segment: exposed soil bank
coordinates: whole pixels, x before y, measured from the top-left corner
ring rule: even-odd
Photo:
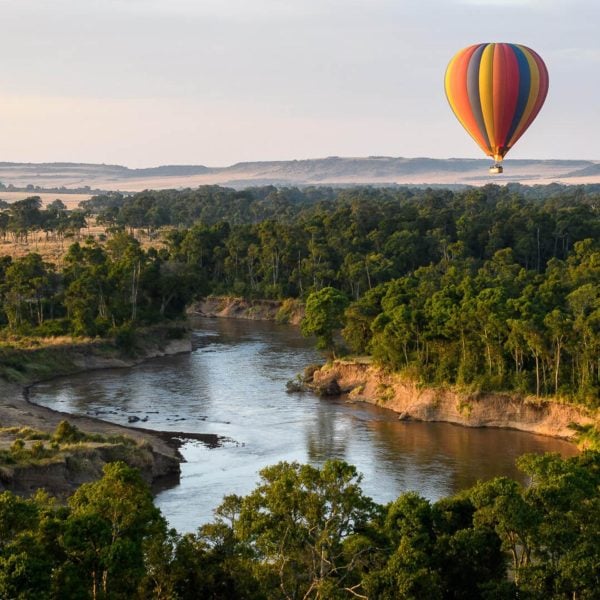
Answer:
[[[187,333],[177,339],[169,339],[169,329],[143,331],[137,341],[134,355],[127,355],[108,342],[71,345],[67,344],[28,350],[4,348],[0,360],[5,378],[0,378],[0,427],[27,427],[51,434],[62,420],[67,420],[85,433],[109,436],[126,436],[138,442],[134,448],[119,444],[88,444],[63,455],[48,463],[5,466],[0,469],[0,491],[7,489],[25,495],[32,493],[39,488],[44,488],[53,494],[63,497],[71,493],[81,484],[98,478],[106,461],[122,460],[139,469],[147,482],[159,487],[164,480],[174,484],[179,480],[181,456],[177,449],[182,443],[176,439],[186,434],[172,434],[121,426],[94,418],[67,414],[31,403],[27,399],[29,387],[39,381],[96,369],[130,367],[152,358],[191,351],[191,339]],[[208,436],[207,443],[215,443],[214,436]],[[7,376],[14,380],[7,381]]]
[[[387,373],[378,367],[366,363],[338,360],[324,366],[313,374],[313,387],[318,390],[337,389],[352,399],[367,402],[391,409],[399,414],[399,418],[426,421],[442,421],[470,427],[491,427],[508,428],[543,435],[567,439],[572,439],[576,432],[571,428],[571,424],[586,425],[600,425],[598,416],[582,407],[537,399],[505,394],[468,394],[446,389],[419,387],[416,383],[405,380],[399,374]]]
[[[278,321],[295,325],[299,324],[304,315],[303,305],[298,300],[290,299],[281,301],[264,299],[250,300],[238,297],[224,296],[210,296],[196,302],[189,307],[188,314],[209,317],[232,318],[254,320]]]

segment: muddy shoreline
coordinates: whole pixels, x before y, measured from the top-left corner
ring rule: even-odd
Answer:
[[[163,334],[153,338],[151,332],[146,334],[135,356],[127,356],[102,343],[65,345],[51,350],[52,354],[59,357],[59,366],[52,372],[44,363],[47,358],[48,348],[16,351],[16,356],[24,364],[19,383],[0,378],[0,425],[3,429],[27,427],[50,435],[62,420],[67,420],[85,433],[106,436],[124,436],[136,441],[135,457],[116,444],[109,448],[110,444],[95,448],[77,449],[50,463],[0,466],[0,491],[9,490],[22,495],[29,495],[41,487],[58,497],[66,497],[81,484],[98,478],[105,463],[119,458],[140,469],[142,475],[155,492],[178,484],[181,470],[180,463],[184,461],[179,449],[188,440],[196,440],[209,447],[217,447],[226,439],[218,435],[179,431],[173,432],[113,424],[98,417],[74,415],[38,405],[30,400],[29,393],[33,385],[56,378],[110,368],[128,368],[159,357],[184,353],[192,351],[190,332],[179,339],[166,339]],[[8,433],[3,445],[8,446],[12,437]]]

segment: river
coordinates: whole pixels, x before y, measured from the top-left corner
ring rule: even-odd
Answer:
[[[95,371],[39,384],[31,388],[31,401],[65,412],[95,416],[126,425],[137,417],[145,428],[218,434],[226,438],[218,448],[209,448],[198,442],[186,442],[181,450],[185,458],[180,485],[157,494],[156,502],[171,525],[181,532],[191,531],[212,519],[212,512],[226,493],[247,494],[256,485],[260,468],[282,460],[308,462],[317,465],[329,458],[343,459],[355,465],[364,476],[363,489],[378,502],[388,502],[406,490],[416,490],[431,501],[500,474],[520,478],[513,461],[524,452],[559,452],[566,456],[576,453],[573,446],[563,441],[509,430],[466,428],[449,424],[402,422],[393,412],[366,404],[319,398],[311,394],[287,394],[284,385],[307,365],[321,360],[309,340],[303,339],[296,328],[264,322],[223,319],[199,319],[195,324],[193,353],[153,360],[133,368]]]

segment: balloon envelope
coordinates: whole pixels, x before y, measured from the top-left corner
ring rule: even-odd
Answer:
[[[460,50],[451,60],[445,73],[445,89],[447,98],[454,113],[463,126],[487,155],[500,162],[537,116],[546,98],[549,82],[548,74],[545,64],[537,53],[523,45],[504,43],[480,43]]]

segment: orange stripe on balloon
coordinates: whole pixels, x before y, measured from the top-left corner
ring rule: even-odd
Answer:
[[[446,88],[446,95],[455,114],[463,126],[485,153],[489,154],[490,150],[485,139],[480,131],[472,110],[468,94],[467,81],[467,74],[469,62],[473,54],[480,45],[473,45],[460,52],[453,58],[448,67],[445,80]]]

